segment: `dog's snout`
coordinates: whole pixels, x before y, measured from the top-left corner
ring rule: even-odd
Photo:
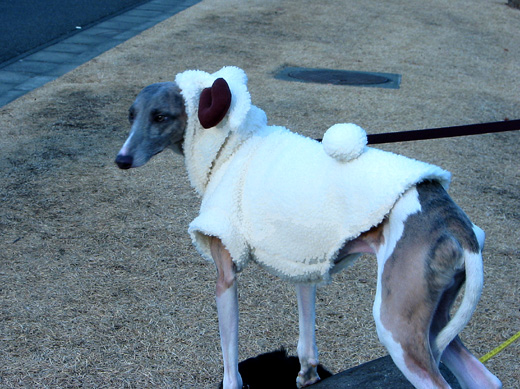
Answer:
[[[131,156],[121,155],[117,155],[116,159],[115,161],[119,168],[122,169],[128,169],[132,167],[133,161],[133,157]]]

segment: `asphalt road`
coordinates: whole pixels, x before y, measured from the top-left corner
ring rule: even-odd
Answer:
[[[83,28],[126,11],[136,6],[148,2],[144,0],[9,0],[1,0],[0,5],[0,64],[10,61],[20,56],[37,50],[77,32],[79,27]]]

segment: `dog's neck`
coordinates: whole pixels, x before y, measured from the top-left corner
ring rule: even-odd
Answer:
[[[220,123],[216,126],[209,129],[204,129],[197,120],[197,115],[189,115],[184,141],[183,149],[185,157],[186,166],[191,184],[200,195],[203,196],[212,173],[218,170],[223,163],[253,134],[266,126],[266,120],[265,113],[261,110],[254,106],[252,106],[246,117],[243,124],[238,129],[230,127],[227,117]]]
[[[204,194],[212,168],[219,154],[229,135],[230,130],[224,126],[218,126],[205,130],[195,118],[191,117],[188,121],[184,142],[184,151],[186,167],[191,184],[201,197]]]

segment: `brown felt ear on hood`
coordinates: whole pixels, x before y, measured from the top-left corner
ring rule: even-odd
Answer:
[[[215,126],[222,121],[228,111],[231,104],[231,92],[227,82],[222,78],[217,78],[214,82],[211,88],[205,88],[201,93],[199,102],[198,117],[202,127],[207,129]]]

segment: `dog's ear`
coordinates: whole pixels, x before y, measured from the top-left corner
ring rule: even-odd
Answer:
[[[211,88],[206,88],[202,91],[200,96],[198,114],[199,120],[202,126],[207,129],[215,126],[222,121],[229,109],[231,102],[231,92],[227,83],[223,78],[217,78],[214,82]]]

